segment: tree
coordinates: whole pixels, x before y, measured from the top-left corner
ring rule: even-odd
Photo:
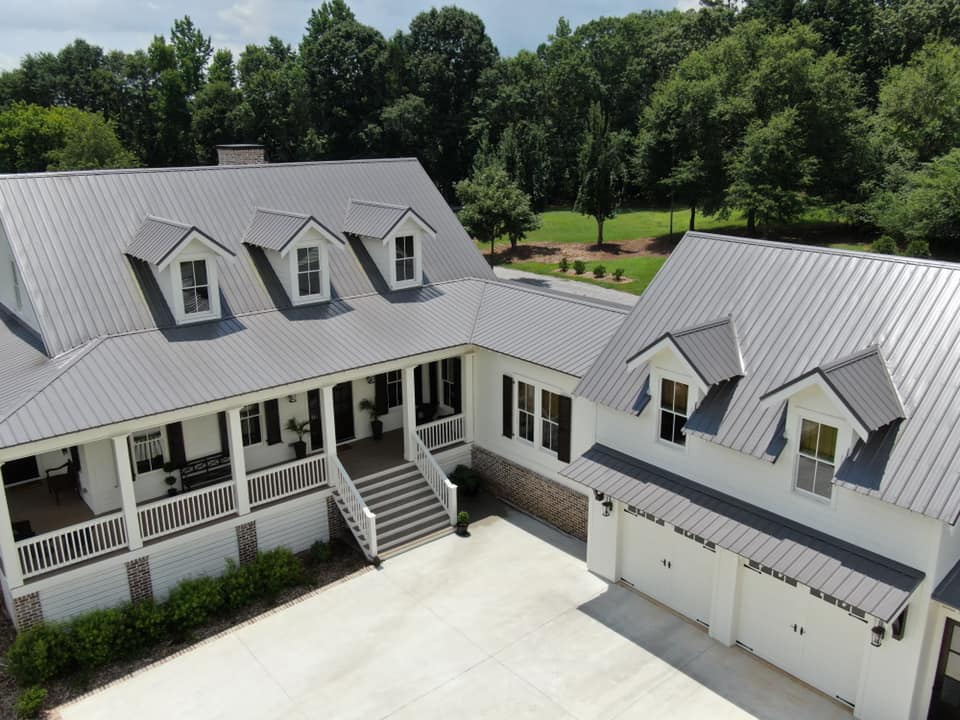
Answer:
[[[490,162],[475,169],[470,178],[460,181],[456,187],[457,196],[463,204],[460,214],[460,221],[476,240],[491,243],[490,259],[493,263],[495,239],[508,234],[512,249],[530,231],[540,226],[539,217],[532,212],[529,197],[511,180],[502,166],[495,162]]]
[[[208,80],[195,96],[192,120],[192,131],[196,145],[197,156],[201,161],[212,162],[216,159],[216,145],[239,141],[237,107],[241,101],[242,96],[235,84],[235,72],[231,53],[227,50],[218,50],[215,56],[209,72]]]
[[[212,54],[212,47],[210,37],[204,36],[200,30],[195,27],[189,16],[185,16],[181,19],[175,20],[171,29],[170,36],[177,67],[180,74],[182,84],[186,97],[193,97],[199,90],[204,82],[206,67]]]
[[[599,103],[594,103],[590,108],[579,155],[580,184],[575,205],[576,210],[595,219],[598,227],[597,246],[603,246],[603,222],[614,217],[619,207],[626,170],[626,138],[623,133],[612,131]]]

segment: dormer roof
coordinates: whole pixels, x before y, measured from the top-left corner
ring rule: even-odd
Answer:
[[[409,206],[362,200],[350,199],[343,227],[344,232],[354,235],[385,240],[396,227],[409,217],[413,218],[426,232],[432,235],[436,234],[434,228]]]
[[[313,227],[330,242],[343,247],[344,241],[310,214],[299,213],[261,208],[257,208],[253,218],[243,237],[243,242],[248,245],[256,246],[285,255],[293,242],[306,227]]]
[[[235,253],[195,226],[164,218],[148,215],[144,219],[131,241],[124,250],[127,255],[159,267],[164,268],[180,249],[194,239],[199,240],[217,254],[227,257],[234,257]]]

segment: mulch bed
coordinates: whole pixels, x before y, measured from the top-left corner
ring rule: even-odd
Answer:
[[[279,595],[273,603],[260,602],[252,605],[232,616],[220,619],[193,633],[192,639],[182,642],[165,641],[154,647],[148,654],[136,659],[110,665],[87,677],[75,676],[61,680],[54,680],[47,684],[48,694],[45,708],[53,708],[114,682],[163,659],[180,653],[223,632],[291,603],[323,587],[344,579],[370,566],[357,547],[338,540],[331,540],[333,556],[329,562],[315,565],[310,563],[307,552],[301,554],[310,582],[306,585],[289,589]],[[15,704],[21,689],[6,671],[4,659],[0,659],[0,720],[12,720],[16,719]],[[10,620],[3,615],[0,619],[0,653],[4,658],[16,635]],[[56,717],[48,710],[45,717]]]
[[[520,243],[515,249],[508,246],[500,249],[494,254],[497,263],[527,260],[548,263],[558,263],[563,256],[571,263],[575,260],[592,261],[610,261],[619,258],[626,258],[647,255],[667,255],[672,248],[664,240],[655,238],[641,238],[616,242],[606,243],[598,247],[595,243],[544,243],[532,244]],[[489,256],[489,247],[483,252]]]

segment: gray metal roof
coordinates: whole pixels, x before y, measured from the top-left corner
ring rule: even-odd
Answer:
[[[757,564],[762,571],[791,579],[884,621],[890,621],[897,615],[924,577],[924,573],[745,503],[601,445],[596,445],[561,472],[564,476],[603,493]]]
[[[494,278],[491,270],[421,166],[413,159],[250,165],[197,168],[94,171],[0,176],[0,219],[21,271],[22,281],[37,312],[41,333],[47,353],[54,356],[99,337],[172,325],[169,310],[150,301],[163,296],[143,282],[150,280],[124,252],[147,216],[170,218],[193,225],[238,255],[233,261],[219,263],[224,312],[230,315],[276,309],[280,305],[269,287],[277,281],[256,261],[255,248],[242,249],[242,240],[257,207],[278,208],[312,216],[344,241],[341,226],[351,198],[361,197],[412,208],[436,230],[436,236],[423,239],[423,267],[426,281],[432,283],[469,277]],[[334,297],[345,298],[383,290],[379,274],[353,244],[347,252],[331,254],[331,284]]]
[[[343,223],[343,232],[353,235],[384,239],[405,217],[408,213],[412,213],[430,229],[434,230],[433,226],[411,207],[407,206],[364,200],[351,199]]]
[[[193,233],[201,234],[209,241],[220,247],[227,255],[236,255],[233,251],[223,246],[194,226],[163,218],[148,215],[141,224],[125,251],[127,255],[154,265],[159,265],[167,258]]]
[[[281,252],[299,231],[311,220],[311,216],[307,214],[287,212],[257,208],[252,220],[243,237],[243,243]]]
[[[960,609],[960,560],[946,575],[945,575],[932,594],[933,599],[945,604],[953,608]]]
[[[783,445],[784,404],[772,407],[761,403],[761,396],[805,372],[870,347],[878,347],[905,408],[906,419],[880,428],[864,443],[860,442],[836,473],[839,485],[954,524],[960,514],[960,407],[953,393],[960,367],[960,265],[688,232],[577,388],[577,394],[630,414],[643,395],[648,369],[626,370],[626,360],[672,328],[690,327],[724,315],[733,315],[747,374],[714,387],[687,421],[687,432],[758,458],[774,461]]]
[[[643,354],[664,340],[669,339],[707,386],[712,386],[718,383],[744,374],[740,350],[732,317],[726,317],[721,319],[699,324],[692,327],[668,332],[638,352],[635,357]]]

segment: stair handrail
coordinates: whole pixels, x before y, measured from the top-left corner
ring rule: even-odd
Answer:
[[[437,462],[418,435],[414,433],[413,436],[415,449],[414,460],[415,464],[422,475],[426,480],[448,514],[451,525],[456,525],[458,510],[457,486],[452,483]]]
[[[378,544],[376,522],[376,516],[366,504],[338,457],[333,456],[333,472],[328,472],[329,480],[343,500],[368,544],[369,556],[372,559],[376,558],[378,553]]]

